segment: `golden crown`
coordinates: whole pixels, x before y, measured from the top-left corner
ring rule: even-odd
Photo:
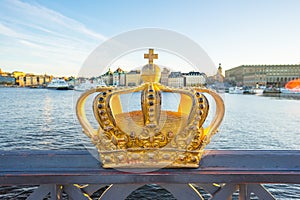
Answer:
[[[198,167],[204,148],[209,142],[212,136],[216,133],[224,115],[224,106],[222,98],[214,91],[204,88],[197,87],[189,88],[173,88],[165,86],[159,83],[160,75],[160,69],[157,65],[153,64],[153,59],[157,59],[158,55],[153,53],[153,48],[144,57],[149,59],[149,63],[142,68],[141,72],[141,76],[144,83],[140,86],[127,88],[113,87],[102,87],[90,90],[82,94],[77,103],[77,116],[85,134],[89,137],[98,150],[104,168],[147,168],[166,167],[170,168],[187,167],[194,168]],[[124,113],[120,99],[120,95],[141,92],[141,110],[137,110]],[[180,99],[177,111],[162,110],[162,93],[175,93],[179,95]],[[93,111],[96,119],[100,126],[97,131],[92,127],[85,114],[85,110],[84,106],[87,98],[94,93],[98,93],[93,102]],[[205,129],[203,126],[209,111],[209,103],[204,93],[211,95],[216,103],[216,110],[215,115],[210,124]]]

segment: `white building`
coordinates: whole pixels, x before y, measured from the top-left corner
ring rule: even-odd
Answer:
[[[168,78],[170,74],[170,70],[166,68],[163,68],[162,72],[161,73],[160,83],[163,85],[168,86]]]
[[[185,86],[189,87],[194,86],[201,86],[205,84],[206,82],[206,78],[204,77],[206,77],[204,73],[196,72],[193,71],[188,73],[182,73],[183,77],[185,77]]]
[[[120,68],[116,69],[113,73],[113,85],[116,86],[123,86],[125,85],[125,81],[124,79],[125,75],[123,74],[125,74],[123,70]]]
[[[171,72],[169,76],[168,77],[168,86],[173,87],[181,87],[185,86],[185,78],[182,74],[181,72]]]

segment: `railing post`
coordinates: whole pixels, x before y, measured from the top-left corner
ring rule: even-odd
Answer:
[[[50,199],[53,200],[59,200],[61,199],[62,187],[62,186],[54,184],[44,184],[46,185],[41,185],[26,199],[29,200],[43,200],[50,192]]]
[[[248,185],[246,184],[240,184],[239,187],[239,200],[250,200],[250,197],[251,193],[248,189]]]

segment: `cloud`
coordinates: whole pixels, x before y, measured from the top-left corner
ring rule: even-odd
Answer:
[[[13,30],[6,26],[0,22],[0,34],[7,36],[19,37],[18,36],[18,34]]]
[[[106,37],[85,27],[85,25],[75,20],[65,16],[58,12],[47,8],[38,4],[33,5],[33,4],[26,3],[18,0],[11,0],[7,1],[10,2],[12,7],[10,8],[14,9],[18,12],[24,13],[26,16],[38,17],[35,19],[42,20],[42,22],[50,22],[55,23],[60,26],[62,26],[66,28],[89,36],[96,39],[104,40],[108,39]]]
[[[0,1],[0,54],[1,66],[5,66],[5,70],[9,71],[11,66],[17,66],[19,70],[36,72],[37,73],[49,73],[61,75],[76,75],[80,68],[84,60],[93,49],[106,39],[105,36],[90,29],[80,22],[65,16],[58,12],[45,7],[39,4],[35,4],[24,2],[18,0]],[[72,66],[67,69],[62,69],[66,66]],[[22,69],[22,63],[24,63],[24,69]],[[43,66],[39,68],[35,66]],[[68,74],[61,74],[63,73],[70,73]]]

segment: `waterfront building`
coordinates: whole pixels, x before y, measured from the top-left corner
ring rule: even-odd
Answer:
[[[223,75],[223,72],[222,67],[220,62],[219,65],[219,66],[216,74],[212,76],[208,77],[209,81],[210,84],[219,83],[223,83],[225,78]]]
[[[169,76],[168,77],[168,86],[173,87],[181,87],[185,86],[185,78],[180,71],[178,72],[171,72]]]
[[[194,71],[187,73],[183,73],[182,75],[185,79],[185,86],[189,87],[194,86],[201,86],[205,84],[206,82],[206,77],[205,79],[206,75],[205,74],[200,72],[195,72]]]
[[[33,74],[26,74],[24,78],[24,86],[28,86],[37,85],[37,77]]]
[[[0,75],[0,85],[15,85],[16,79],[14,77],[10,76],[4,76]]]
[[[13,77],[11,73],[7,72],[3,72],[1,68],[0,69],[0,85],[15,85],[16,80],[15,77]]]
[[[46,75],[37,75],[37,83],[39,86],[43,86],[47,85],[50,81],[51,80],[51,76],[44,74]]]
[[[121,68],[117,68],[113,73],[113,85],[116,86],[125,86],[125,82],[124,78],[125,76],[121,76],[125,73]],[[121,82],[121,77],[122,77],[122,81]]]
[[[6,77],[8,78],[3,78],[0,80],[4,83],[6,80],[8,85],[13,83],[13,85],[24,87],[27,86],[46,86],[51,80],[51,76],[45,74],[43,75],[37,75],[30,73],[26,73],[19,71],[14,71],[11,73],[7,72],[3,72],[0,68],[0,76],[2,77]]]
[[[211,88],[217,91],[223,91],[224,89],[224,85],[225,87],[226,83],[224,84],[225,77],[223,76],[223,72],[222,67],[220,62],[219,65],[219,66],[217,71],[215,75],[207,77],[207,85]]]
[[[120,74],[120,86],[125,86],[126,84],[126,73],[124,70],[124,73]]]
[[[263,86],[270,86],[283,87],[288,81],[296,79],[300,77],[300,64],[296,64],[294,65],[242,65],[225,71],[226,81],[239,86],[254,86],[258,85]]]
[[[79,85],[86,82],[86,78],[82,77],[77,77],[75,81],[75,85]]]
[[[22,77],[23,78],[26,74],[23,72],[18,71],[14,71],[13,73],[12,71],[12,76],[15,78],[16,82],[15,84],[19,86],[23,86],[25,85],[20,85],[20,78],[18,77]],[[22,84],[24,81],[21,81]]]
[[[102,79],[106,85],[113,85],[113,73],[110,68],[109,69],[106,73],[102,75]]]
[[[140,74],[140,70],[133,70],[129,71],[126,75],[126,86],[136,86],[141,84],[142,82],[141,76]]]
[[[11,76],[11,73],[7,72],[3,72],[0,68],[0,74],[2,77]]]
[[[14,71],[13,73],[12,71],[12,76],[15,76],[13,77],[18,78],[20,76],[25,76],[26,74],[26,73],[18,71]]]
[[[19,76],[18,79],[18,85],[21,87],[25,87],[25,81],[24,76],[26,75],[22,76]]]
[[[161,73],[160,83],[163,85],[169,86],[168,85],[168,78],[170,74],[170,70],[166,68],[163,68],[162,72]]]
[[[52,77],[53,76],[47,75],[38,75],[30,74],[26,74],[23,76],[18,76],[18,80],[16,84],[22,87],[31,86],[45,86],[51,81]]]

